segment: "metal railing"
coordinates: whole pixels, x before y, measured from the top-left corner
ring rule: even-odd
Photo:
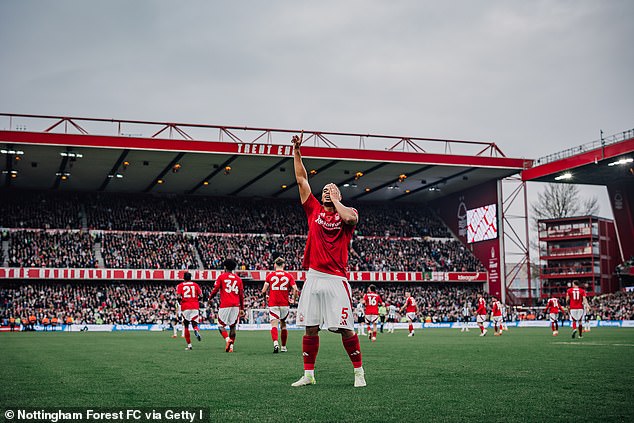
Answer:
[[[619,142],[634,138],[634,128],[624,131],[584,144],[542,157],[536,160],[533,166],[540,166],[555,161],[574,156],[583,153],[601,148]]]
[[[14,131],[64,133],[132,137],[170,139],[174,138],[186,140],[222,142],[288,145],[292,135],[301,133],[299,129],[279,129],[256,127],[164,122],[60,116],[0,113],[0,129]],[[455,154],[475,156],[507,157],[494,142],[428,138],[372,134],[303,130],[305,144],[312,144],[317,147],[340,148],[356,148],[360,150],[399,151],[455,155]],[[372,143],[373,147],[366,147],[366,143]]]

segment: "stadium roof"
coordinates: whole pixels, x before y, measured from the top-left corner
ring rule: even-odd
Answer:
[[[634,128],[611,136],[607,138],[599,140],[541,158],[535,161],[534,167],[522,171],[522,180],[527,181],[597,185],[606,185],[610,183],[634,182]]]
[[[30,115],[0,114],[0,146],[6,157],[2,162],[4,186],[25,189],[54,189],[68,191],[90,191],[177,194],[189,193],[198,195],[297,198],[290,137],[300,131],[291,130],[157,122],[150,122]],[[506,157],[495,143],[393,136],[312,131],[304,131],[303,157],[314,191],[330,181],[341,187],[344,198],[373,201],[400,200],[411,202],[425,202],[493,180],[513,175],[530,166],[533,161]]]

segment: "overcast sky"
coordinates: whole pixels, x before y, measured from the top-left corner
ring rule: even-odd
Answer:
[[[535,158],[597,139],[601,128],[607,135],[634,127],[634,1],[608,1],[373,1],[115,1],[0,1],[0,111],[6,112],[290,128],[493,141],[509,156]]]

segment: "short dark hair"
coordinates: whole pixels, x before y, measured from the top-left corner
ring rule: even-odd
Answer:
[[[285,263],[285,259],[283,257],[279,256],[274,260],[274,264],[280,266],[284,265]]]
[[[237,266],[237,262],[232,259],[226,259],[223,263],[224,268],[228,270],[229,271],[234,271]]]
[[[192,274],[188,272],[185,272],[183,276],[184,280],[189,281],[192,279]]]
[[[375,292],[376,290],[376,286],[373,284],[372,284],[368,286],[368,290],[371,292]]]

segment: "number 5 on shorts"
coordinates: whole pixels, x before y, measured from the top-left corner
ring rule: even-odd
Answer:
[[[342,308],[341,315],[341,320],[340,325],[345,326],[347,325],[347,321],[349,316],[348,310],[350,310],[346,307],[344,308]]]

